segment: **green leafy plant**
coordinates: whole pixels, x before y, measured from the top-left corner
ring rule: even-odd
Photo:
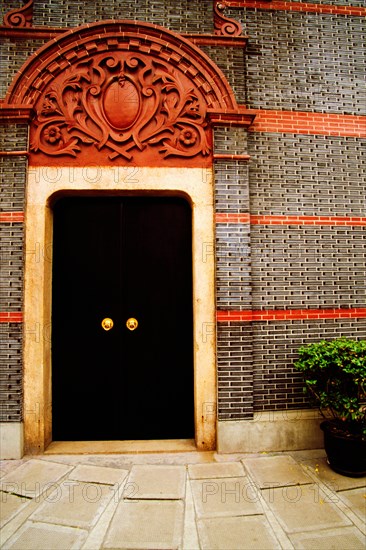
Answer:
[[[323,340],[318,343],[313,343],[299,348],[299,358],[294,364],[295,368],[304,374],[305,382],[304,390],[309,396],[312,403],[318,406],[323,416],[328,420],[332,419],[339,430],[346,431],[353,435],[363,433],[366,438],[366,340],[360,341],[344,338],[328,341]]]

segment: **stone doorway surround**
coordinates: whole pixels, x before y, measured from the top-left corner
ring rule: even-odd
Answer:
[[[26,453],[42,453],[51,442],[51,393],[52,375],[50,341],[51,320],[52,202],[57,195],[76,194],[156,194],[183,195],[191,202],[193,217],[193,264],[195,408],[195,445],[198,450],[210,450],[216,447],[216,390],[215,294],[213,166],[215,159],[223,157],[213,152],[213,131],[216,126],[249,126],[255,115],[236,103],[233,92],[222,72],[210,58],[190,40],[156,25],[134,21],[111,20],[85,25],[69,31],[44,45],[26,62],[13,81],[2,108],[6,119],[30,124],[30,135],[26,217],[24,326],[24,440]]]
[[[214,279],[214,256],[205,254],[205,243],[213,243],[214,235],[212,176],[210,170],[175,168],[138,168],[133,177],[131,170],[121,170],[118,180],[114,167],[93,167],[73,168],[73,177],[70,179],[70,168],[60,167],[40,167],[30,170],[28,178],[24,323],[25,327],[24,368],[24,418],[26,451],[31,452],[43,452],[52,440],[52,415],[51,392],[52,374],[50,340],[52,321],[51,303],[52,273],[52,200],[57,196],[69,194],[77,195],[94,194],[105,196],[120,194],[142,194],[147,193],[185,196],[191,202],[193,217],[193,280],[195,403],[195,416],[196,448],[204,450],[215,448],[216,414],[215,338],[213,328],[215,324]],[[106,445],[102,448],[108,453],[108,447],[117,452],[119,448],[126,449],[126,442],[119,447],[116,441]],[[77,325],[82,317],[82,312],[71,320],[70,330],[77,330]],[[90,451],[101,448],[99,443],[89,446]],[[35,250],[40,251],[37,258],[31,252]],[[177,440],[177,449],[183,444]],[[136,441],[130,447],[136,449]]]

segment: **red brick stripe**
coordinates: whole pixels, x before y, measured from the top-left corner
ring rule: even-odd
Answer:
[[[215,217],[217,223],[250,223],[253,225],[305,225],[322,226],[326,225],[333,226],[366,226],[366,217],[323,216],[310,216],[264,215],[260,216],[250,215],[246,213],[217,213]]]
[[[229,7],[234,8],[239,8],[258,9],[271,10],[292,11],[307,12],[325,14],[334,14],[354,16],[366,16],[366,8],[354,6],[342,6],[318,4],[303,2],[285,2],[273,0],[274,1],[246,0],[225,0],[225,4]]]
[[[244,154],[223,154],[215,153],[213,156],[214,160],[231,160],[246,161],[250,159],[250,155]]]
[[[265,310],[243,311],[217,311],[217,322],[243,321],[269,321],[292,320],[330,319],[351,318],[366,318],[366,308],[350,308],[348,309],[310,309],[288,310]]]
[[[343,226],[366,226],[366,217],[353,217],[331,216],[251,216],[250,218],[251,224],[256,225],[320,225]]]
[[[23,316],[22,312],[0,312],[0,323],[21,323],[23,320]]]
[[[22,212],[2,212],[4,213],[0,213],[0,223],[19,223],[24,222],[24,213]]]
[[[362,116],[344,115],[329,114],[309,112],[269,110],[255,110],[256,116],[248,131],[253,132],[266,132],[323,135],[351,137],[366,137],[366,117]]]
[[[216,223],[250,223],[250,215],[247,213],[217,213],[215,216]]]

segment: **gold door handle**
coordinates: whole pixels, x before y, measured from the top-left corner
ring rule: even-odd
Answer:
[[[114,323],[112,319],[110,318],[104,318],[101,323],[102,328],[106,331],[108,331],[112,329],[114,325]]]
[[[138,326],[138,321],[134,318],[129,318],[126,323],[127,328],[131,331],[134,331]]]

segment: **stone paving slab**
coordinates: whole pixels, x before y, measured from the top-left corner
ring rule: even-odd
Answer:
[[[31,520],[87,529],[93,526],[97,521],[110,500],[113,496],[113,487],[98,484],[84,483],[72,480],[68,480],[59,485],[54,492],[50,493],[47,498],[30,517]]]
[[[221,463],[201,464],[189,465],[188,468],[189,475],[191,479],[219,478],[244,476],[245,474],[243,467],[239,462],[229,462],[225,463]]]
[[[171,550],[180,548],[183,534],[183,527],[184,505],[182,501],[155,500],[157,501],[140,500],[142,501],[124,501],[120,502],[107,534],[106,538],[103,545],[105,549],[152,549],[156,550],[167,549]]]
[[[332,490],[337,491],[341,491],[349,489],[364,487],[366,483],[366,477],[353,478],[341,475],[332,470],[328,464],[326,458],[323,457],[318,459],[304,460],[302,463],[306,469],[315,475]]]
[[[2,548],[4,549],[25,550],[66,550],[74,548],[80,548],[80,546],[86,538],[88,532],[79,529],[39,523],[27,522],[19,529],[15,536],[8,540]]]
[[[353,489],[346,491],[339,492],[338,495],[347,506],[356,514],[360,517],[361,521],[366,522],[366,487],[362,487],[364,488]]]
[[[248,478],[243,476],[235,478],[224,478],[193,480],[191,482],[192,491],[195,505],[196,513],[199,518],[205,518],[221,516],[240,516],[254,514],[262,514],[263,510],[259,503],[260,496],[258,491],[253,485]]]
[[[365,550],[365,539],[355,527],[345,527],[336,529],[318,531],[315,533],[301,533],[289,536],[296,550],[301,550],[305,549],[312,550],[338,550],[342,549],[353,550]]]
[[[270,508],[273,510],[276,518],[287,533],[292,533],[312,530],[316,531],[320,529],[324,529],[349,525],[351,522],[331,501],[331,496],[319,489],[318,485],[312,484],[313,485],[289,486],[262,490],[262,494]]]
[[[75,480],[83,482],[96,483],[107,485],[121,484],[128,474],[130,470],[87,465],[78,465],[68,476],[69,479]]]
[[[244,550],[248,549],[253,550],[269,550],[282,549],[274,535],[270,526],[265,518],[261,516],[241,517],[235,517],[202,519],[198,521],[198,527],[201,546],[202,550]]]
[[[53,462],[36,460],[29,460],[14,470],[4,476],[0,481],[0,490],[30,497],[35,497],[39,496],[41,492],[55,484],[73,468],[66,465]]]
[[[242,461],[246,469],[260,488],[286,486],[312,483],[313,481],[308,475],[304,473],[301,467],[291,456],[271,456],[269,457],[249,458]]]
[[[165,465],[137,465],[132,468],[124,494],[124,498],[139,499],[180,499],[184,498],[185,492],[186,470],[185,466]]]
[[[9,460],[3,459],[5,460],[0,460],[0,478],[1,478],[12,471],[25,463],[27,459],[23,459]]]
[[[323,450],[286,453],[219,455],[215,453],[119,455],[90,455],[26,457],[20,461],[5,461],[0,464],[8,492],[22,485],[32,498],[25,499],[9,492],[3,493],[5,508],[1,509],[3,526],[0,532],[1,548],[25,548],[29,550],[67,548],[90,550],[129,548],[162,549],[178,548],[182,550],[225,548],[245,550],[251,548],[338,550],[364,548],[364,534],[365,479],[341,476],[332,471],[326,463]],[[250,468],[253,460],[271,466],[272,472],[280,486],[259,488],[260,484],[268,483],[268,468]],[[285,464],[291,466],[291,482],[298,481],[299,485],[288,485]],[[294,478],[294,472],[306,476]]]
[[[29,499],[16,495],[8,493],[0,492],[0,529],[17,513],[29,503]]]

